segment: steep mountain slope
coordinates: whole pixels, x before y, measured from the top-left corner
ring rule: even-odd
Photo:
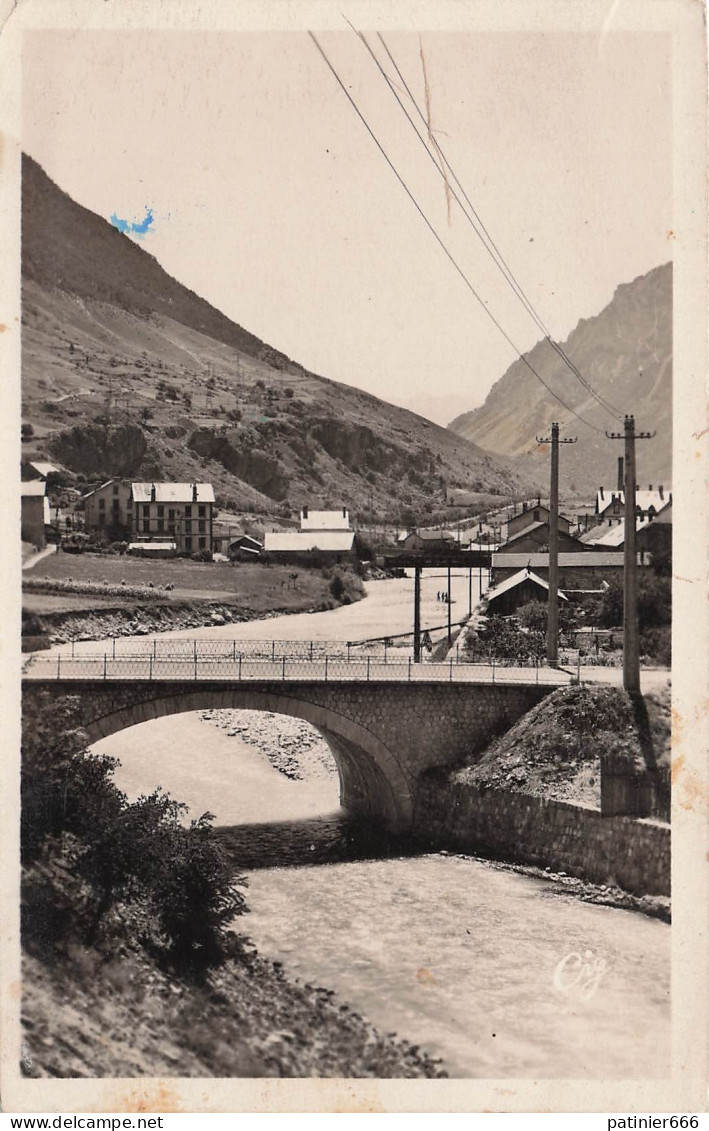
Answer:
[[[222,502],[275,515],[301,503],[347,505],[354,511],[373,510],[396,517],[404,506],[424,513],[443,504],[446,488],[456,485],[508,495],[523,487],[504,459],[498,460],[440,426],[355,389],[312,374],[235,323],[168,275],[155,259],[104,220],[74,202],[54,184],[30,157],[23,157],[22,218],[23,318],[23,420],[35,429],[26,453],[42,451],[90,481],[113,474],[151,478],[210,479]]]
[[[658,430],[654,441],[637,445],[638,482],[671,482],[672,370],[672,265],[667,263],[618,288],[608,306],[595,317],[582,320],[563,344],[565,351],[593,388],[623,413],[634,413],[639,430]],[[565,433],[578,436],[578,444],[564,448],[560,474],[565,489],[587,492],[603,482],[615,484],[615,461],[622,448],[606,439],[603,430],[622,431],[622,423],[610,416],[582,386],[546,341],[541,341],[527,356],[531,364],[568,405],[602,431],[597,432],[572,417],[543,387],[521,361],[515,362],[492,388],[483,406],[459,416],[449,426],[453,431],[492,452],[517,457],[517,470],[546,484],[548,459],[545,450],[528,454],[538,435],[547,435],[552,420],[568,421]]]

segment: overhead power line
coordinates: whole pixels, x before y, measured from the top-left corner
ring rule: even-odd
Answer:
[[[376,33],[403,87],[425,128],[425,133],[421,132],[409,113],[400,97],[395,84],[382,65],[363,33],[359,31],[347,19],[347,22],[366,48],[386,82],[388,87],[445,184],[447,195],[453,196],[471,227],[489,255],[550,346],[587,392],[608,412],[618,420],[622,420],[622,414],[605,396],[596,390],[554,338],[509,266],[447,158],[438,140],[432,138],[430,123],[420,107],[385,40],[381,33]],[[446,170],[461,193],[470,211],[468,211],[455,190],[450,184]]]
[[[583,417],[571,406],[564,401],[538,372],[516,344],[493,313],[489,309],[487,304],[475,288],[431,223],[369,124],[321,45],[312,31],[308,33],[329,69],[367,131],[427,227],[484,312],[491,320],[517,355],[519,359],[533,375],[562,406],[574,417],[596,432],[603,432],[597,426]]]

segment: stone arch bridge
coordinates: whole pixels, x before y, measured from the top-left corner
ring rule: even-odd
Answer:
[[[81,721],[92,743],[115,732],[161,716],[204,709],[247,708],[294,716],[313,724],[328,742],[340,775],[341,804],[353,813],[381,823],[396,832],[411,830],[419,779],[431,768],[453,764],[480,751],[554,689],[554,683],[444,682],[433,680],[365,682],[298,679],[285,682],[274,679],[239,681],[232,678],[194,679],[150,679],[50,678],[34,677],[23,681],[23,710],[29,714],[41,710],[42,692],[77,697]]]

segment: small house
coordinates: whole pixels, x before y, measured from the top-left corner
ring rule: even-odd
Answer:
[[[246,560],[257,559],[262,553],[264,549],[264,543],[246,534],[241,534],[234,538],[229,539],[226,548],[230,558],[234,558],[238,560]]]
[[[456,540],[453,534],[446,530],[438,530],[422,529],[409,532],[398,544],[408,551],[437,551],[456,548]]]
[[[507,525],[507,540],[511,541],[516,535],[534,525],[546,524],[548,529],[550,514],[550,509],[539,500],[533,505],[523,501],[521,511],[509,518]],[[558,518],[559,531],[568,534],[570,530],[571,523],[569,519],[559,513]]]
[[[533,601],[548,602],[549,592],[548,582],[526,567],[510,575],[503,581],[489,589],[485,596],[488,614],[505,616],[513,614],[520,607]],[[568,602],[566,595],[558,590],[558,599]]]

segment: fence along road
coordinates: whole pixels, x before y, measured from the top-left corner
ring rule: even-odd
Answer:
[[[467,663],[457,657],[441,663],[413,663],[411,658],[397,657],[395,649],[382,649],[366,654],[343,642],[303,641],[214,641],[180,639],[167,642],[153,641],[140,642],[130,652],[114,650],[116,646],[100,651],[73,656],[65,652],[48,655],[33,652],[23,666],[23,680],[114,680],[128,682],[135,680],[206,680],[257,681],[374,682],[541,683],[559,686],[574,682],[575,675],[568,671],[545,667],[533,661],[503,665],[496,661],[488,663]]]

